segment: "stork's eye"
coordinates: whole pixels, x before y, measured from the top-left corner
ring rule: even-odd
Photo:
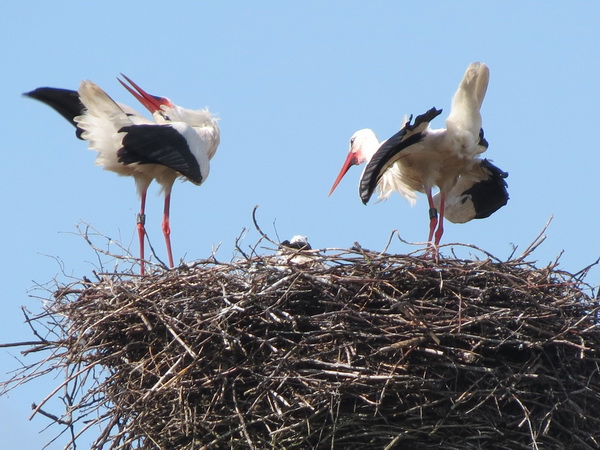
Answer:
[[[352,146],[355,140],[355,137],[352,137],[350,140],[350,145]]]
[[[162,117],[166,120],[169,121],[171,120],[169,116],[166,113],[162,112],[161,113]]]

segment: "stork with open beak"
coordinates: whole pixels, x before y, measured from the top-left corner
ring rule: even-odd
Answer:
[[[451,112],[447,119],[445,129],[429,129],[429,123],[443,111],[433,108],[418,117],[412,123],[412,116],[405,121],[400,131],[381,144],[371,129],[358,130],[350,139],[350,150],[342,168],[331,189],[329,196],[352,165],[366,164],[359,185],[359,196],[366,205],[377,186],[380,199],[386,199],[396,190],[412,204],[416,202],[416,192],[425,193],[428,199],[430,220],[428,242],[437,248],[443,233],[444,217],[454,223],[464,223],[473,219],[486,218],[506,204],[509,198],[505,179],[508,175],[486,159],[478,158],[489,146],[484,137],[480,112],[489,81],[489,69],[485,64],[476,62],[469,65],[453,98]],[[440,191],[433,196],[432,190],[435,185]]]
[[[141,274],[144,274],[145,207],[147,190],[152,180],[156,180],[161,186],[165,196],[162,228],[165,239],[170,268],[174,266],[170,238],[170,226],[169,215],[172,186],[178,177],[199,185],[205,181],[209,173],[209,162],[214,155],[220,142],[220,131],[216,120],[207,109],[191,110],[175,105],[167,98],[150,95],[123,74],[124,79],[132,86],[119,79],[121,84],[152,113],[154,121],[147,119],[126,105],[115,102],[99,87],[91,81],[83,81],[78,91],[45,87],[36,89],[23,95],[39,100],[52,107],[76,127],[76,137],[88,141],[89,148],[98,152],[96,163],[105,169],[134,178],[141,201],[137,222],[140,251]]]

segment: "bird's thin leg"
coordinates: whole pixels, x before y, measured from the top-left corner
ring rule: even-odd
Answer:
[[[440,200],[439,221],[436,233],[435,234],[435,244],[436,248],[438,246],[442,236],[444,230],[443,225],[444,221],[445,201],[445,197],[444,193],[441,193]]]
[[[140,212],[137,216],[137,225],[139,241],[140,255],[140,271],[141,275],[145,275],[145,267],[144,263],[145,259],[144,249],[145,233],[145,210],[146,194],[145,190],[140,194],[141,200]]]
[[[427,196],[429,205],[430,227],[429,235],[428,239],[428,243],[431,244],[434,233],[438,224],[438,212],[435,207],[433,198],[431,193],[431,189],[427,189]]]
[[[169,262],[170,267],[173,268],[174,266],[173,258],[172,254],[170,238],[170,223],[169,219],[170,203],[170,193],[167,193],[165,196],[164,210],[162,228],[165,239],[168,256]]]

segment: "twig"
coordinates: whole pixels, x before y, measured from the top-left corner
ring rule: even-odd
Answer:
[[[520,257],[516,258],[517,261],[522,261],[526,258],[532,253],[543,243],[546,238],[545,233],[550,225],[553,219],[553,214],[544,226],[540,232],[532,242],[525,250]]]

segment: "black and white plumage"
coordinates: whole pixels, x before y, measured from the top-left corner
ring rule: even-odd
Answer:
[[[285,240],[281,242],[277,253],[278,257],[277,259],[284,269],[290,264],[301,265],[312,265],[310,266],[322,265],[321,259],[318,254],[318,250],[313,250],[306,236],[296,235],[289,240]]]
[[[294,235],[291,240],[286,240],[282,241],[280,245],[280,249],[286,248],[294,250],[311,250],[312,248],[306,236],[298,235]]]
[[[372,129],[361,129],[351,137],[349,154],[331,190],[330,195],[351,166],[367,163],[360,180],[359,193],[361,200],[366,204],[378,186],[380,199],[386,199],[396,190],[412,204],[416,201],[416,192],[424,192],[427,196],[430,209],[430,228],[428,241],[438,245],[442,236],[444,217],[454,223],[464,223],[476,218],[484,218],[489,216],[507,203],[509,197],[505,179],[508,175],[486,159],[478,158],[488,147],[488,142],[484,139],[480,109],[487,89],[489,78],[489,69],[484,63],[475,62],[468,67],[453,98],[451,112],[447,119],[445,129],[429,129],[429,123],[443,111],[433,108],[412,120],[412,116],[405,121],[400,131],[386,141],[380,143]],[[440,191],[434,196],[431,191],[435,185]]]
[[[165,237],[170,267],[174,266],[171,248],[169,214],[172,187],[176,178],[183,178],[199,186],[205,181],[209,173],[209,161],[214,156],[220,141],[220,132],[216,120],[208,110],[190,110],[173,104],[169,99],[148,94],[128,78],[124,76],[133,88],[119,80],[123,86],[139,100],[152,114],[154,120],[147,119],[128,106],[115,102],[99,87],[91,81],[83,81],[78,91],[45,87],[23,94],[49,105],[76,127],[76,136],[88,142],[89,148],[98,152],[96,163],[105,169],[134,178],[141,201],[138,226],[141,272],[144,273],[145,204],[147,190],[152,181],[156,180],[161,186],[165,196],[162,230]]]

